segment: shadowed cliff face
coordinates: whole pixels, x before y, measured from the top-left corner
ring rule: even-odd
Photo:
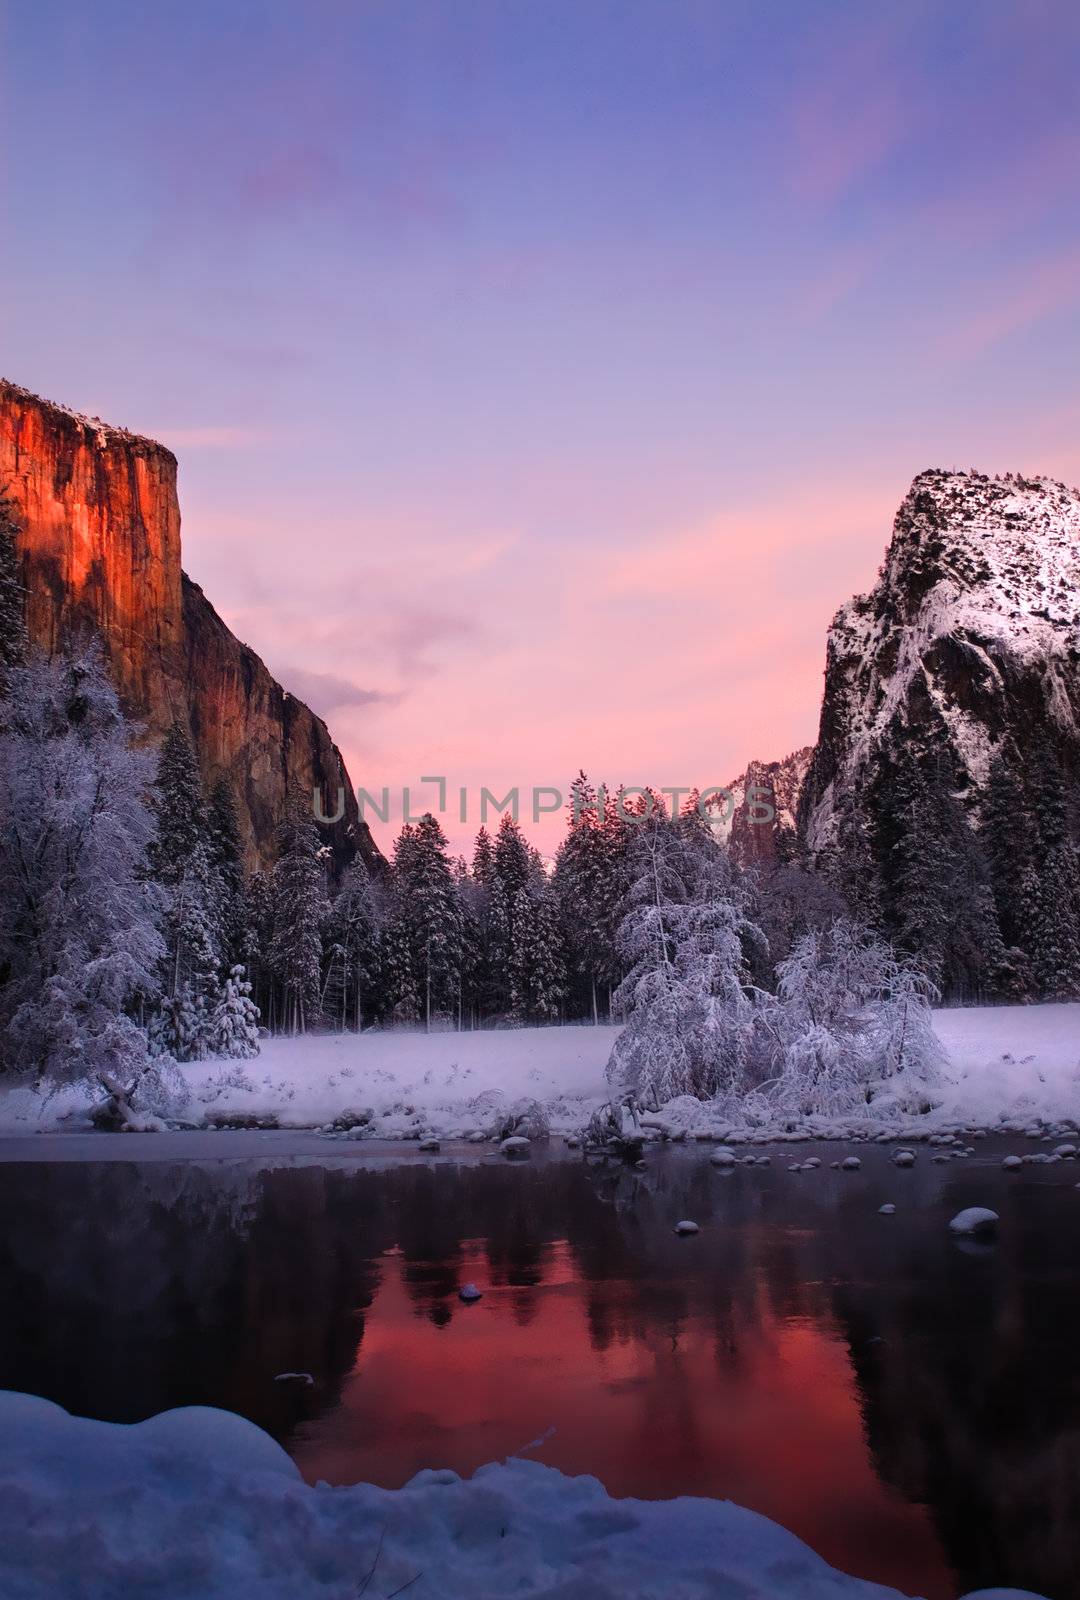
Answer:
[[[89,622],[101,633],[125,709],[157,736],[177,717],[189,725],[207,781],[227,773],[235,792],[251,866],[272,862],[274,833],[291,786],[325,788],[327,815],[334,813],[339,785],[346,787],[345,816],[320,830],[340,866],[358,850],[371,863],[381,859],[357,811],[354,792],[326,725],[277,683],[257,655],[233,636],[201,591],[181,571],[180,516],[176,490],[176,459],[169,450],[154,442],[76,415],[0,380],[0,486],[8,487],[21,516],[20,550],[27,593],[27,624],[31,640],[54,652],[72,629]]]

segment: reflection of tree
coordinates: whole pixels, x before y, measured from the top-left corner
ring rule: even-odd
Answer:
[[[796,1180],[777,1167],[720,1175],[690,1149],[652,1154],[644,1172],[565,1161],[463,1166],[409,1160],[381,1170],[302,1166],[254,1172],[245,1166],[112,1163],[0,1166],[0,1211],[9,1222],[0,1239],[0,1385],[39,1392],[78,1412],[129,1421],[172,1405],[206,1403],[237,1409],[285,1440],[336,1403],[357,1360],[388,1250],[397,1253],[409,1307],[430,1326],[433,1365],[460,1308],[456,1292],[467,1276],[505,1292],[500,1301],[516,1324],[529,1325],[569,1274],[605,1405],[634,1392],[630,1438],[658,1475],[684,1482],[700,1463],[702,1480],[718,1446],[701,1424],[702,1351],[725,1394],[776,1364],[786,1332],[803,1324],[842,1331],[848,1343],[878,1473],[908,1500],[927,1504],[965,1588],[1003,1580],[1062,1599],[1073,1594],[1080,1504],[1080,1296],[1075,1273],[1080,1225],[1064,1208],[1062,1187],[1027,1188],[990,1253],[962,1254],[943,1228],[950,1209],[993,1197],[996,1175],[924,1164],[903,1178],[905,1206],[885,1224],[876,1211],[898,1181],[889,1167],[853,1179],[826,1172]],[[273,1383],[276,1372],[312,1371],[315,1390]],[[677,1240],[671,1227],[683,1215],[704,1225],[700,1237]]]

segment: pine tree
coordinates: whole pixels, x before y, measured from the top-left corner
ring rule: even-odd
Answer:
[[[251,987],[242,964],[236,964],[230,970],[212,1014],[208,1029],[210,1050],[214,1056],[225,1058],[254,1058],[260,1051],[258,1035],[259,1010],[250,997]]]
[[[268,1027],[273,1031],[274,977],[270,960],[270,952],[273,930],[273,895],[271,883],[266,874],[258,870],[248,879],[245,889],[245,919],[241,943],[241,957],[252,984],[253,997]]]
[[[9,670],[7,696],[0,704],[0,964],[6,979],[0,991],[0,1054],[5,1068],[54,1082],[92,1081],[126,1104],[155,1079],[138,1013],[156,1000],[163,947],[160,931],[165,896],[145,873],[155,820],[145,801],[154,757],[130,746],[134,731],[125,724],[97,644],[88,644],[50,661],[34,658]]]
[[[329,1015],[337,1019],[343,1031],[351,1025],[358,1033],[364,1026],[365,1016],[374,1013],[378,1005],[381,968],[381,910],[370,875],[362,858],[358,854],[347,869],[329,911],[326,941],[328,968],[324,992],[324,1007]]]
[[[216,878],[217,904],[216,911],[222,960],[227,968],[243,962],[245,932],[247,923],[246,890],[241,832],[234,794],[228,779],[222,774],[212,788],[208,812],[208,841],[211,866]]]
[[[205,1052],[204,1026],[217,995],[217,975],[221,960],[220,887],[212,859],[209,821],[195,752],[185,728],[177,721],[167,731],[161,749],[152,801],[158,828],[149,856],[152,875],[170,897],[165,923],[166,956],[163,971],[163,995],[171,1002],[153,1031],[158,1048],[182,1060],[199,1059]]]
[[[421,1012],[421,1004],[411,960],[409,931],[396,909],[387,924],[384,942],[384,993],[389,1014],[395,1022],[410,1024],[416,1022]]]
[[[558,1020],[566,991],[561,932],[557,901],[551,886],[541,869],[518,893],[514,908],[510,971],[510,1005],[512,1014],[517,1021],[546,1023]]]
[[[489,887],[493,880],[495,871],[494,845],[486,828],[482,825],[475,839],[471,873],[476,883],[483,887]]]
[[[326,887],[320,840],[309,811],[297,797],[291,798],[279,834],[279,855],[272,879],[273,920],[269,954],[272,967],[283,989],[285,1026],[291,1033],[304,1033],[317,1018],[320,998],[321,933],[326,917]]]
[[[433,1017],[458,1012],[461,984],[462,932],[458,894],[445,836],[436,818],[428,812],[414,825],[403,828],[396,845],[392,875],[400,922],[408,939],[411,971],[418,988],[422,1016],[428,1028]]]
[[[598,988],[610,981],[612,967],[609,881],[612,856],[610,835],[605,831],[596,793],[584,773],[580,771],[571,788],[568,810],[568,831],[557,852],[552,882],[558,905],[569,970],[584,990],[583,996],[594,1023],[599,1021]]]
[[[0,488],[0,687],[8,670],[23,662],[26,649],[25,592],[21,579],[17,545],[19,526],[16,507],[6,492]]]

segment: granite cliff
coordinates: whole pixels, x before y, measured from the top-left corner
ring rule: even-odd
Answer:
[[[19,551],[27,597],[27,626],[31,641],[53,652],[71,631],[88,622],[101,634],[125,709],[155,738],[177,718],[189,727],[207,782],[226,774],[235,792],[250,865],[271,862],[274,833],[290,789],[324,789],[328,814],[333,815],[339,785],[347,791],[344,816],[321,830],[339,866],[359,851],[371,864],[381,860],[356,807],[355,793],[325,723],[278,684],[258,656],[232,634],[198,586],[182,570],[176,458],[154,441],[76,414],[0,379],[0,484],[16,503],[20,524]]]

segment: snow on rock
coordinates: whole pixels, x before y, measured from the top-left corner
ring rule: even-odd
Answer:
[[[978,1207],[970,1207],[962,1210],[951,1219],[949,1227],[953,1233],[963,1235],[991,1233],[995,1231],[1000,1220],[998,1214],[988,1208]]]
[[[519,1157],[527,1154],[531,1146],[531,1141],[527,1137],[520,1135],[515,1135],[502,1140],[499,1146],[501,1153],[509,1157]]]
[[[896,1206],[892,1203],[885,1203],[879,1207],[879,1214],[884,1215],[893,1215],[896,1211]]]
[[[50,1600],[77,1593],[81,1600],[255,1600],[344,1600],[366,1591],[383,1595],[405,1591],[416,1600],[496,1600],[515,1593],[537,1600],[588,1593],[590,1600],[639,1600],[664,1595],[701,1600],[725,1593],[747,1600],[898,1600],[897,1591],[836,1572],[792,1534],[760,1515],[717,1500],[684,1498],[655,1502],[611,1499],[598,1481],[518,1459],[484,1467],[467,1481],[450,1471],[423,1471],[401,1489],[309,1487],[281,1448],[253,1425],[224,1412],[201,1408],[168,1412],[130,1427],[72,1417],[49,1401],[0,1392],[0,1593],[23,1600]]]
[[[861,1169],[861,1161],[859,1157],[855,1156],[848,1156],[839,1163],[841,1170],[850,1171],[855,1171]]]
[[[482,1291],[474,1284],[470,1282],[461,1286],[458,1292],[461,1300],[466,1303],[472,1303],[482,1298]]]
[[[690,1220],[681,1220],[675,1226],[675,1234],[687,1236],[699,1233],[700,1229],[698,1224]]]

